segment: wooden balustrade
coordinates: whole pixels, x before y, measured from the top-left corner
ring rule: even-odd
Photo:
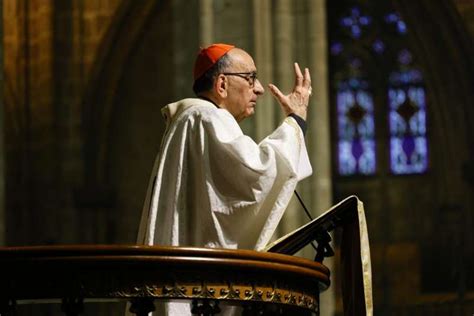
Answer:
[[[139,316],[146,315],[155,308],[154,303],[159,300],[168,301],[190,301],[194,315],[218,315],[221,306],[238,305],[242,307],[245,315],[256,315],[263,312],[284,315],[319,315],[319,293],[329,286],[329,270],[320,263],[292,256],[243,250],[121,245],[66,245],[61,246],[37,246],[0,248],[0,315],[10,315],[17,304],[46,302],[61,303],[62,311],[69,316],[81,314],[85,303],[90,300],[126,300],[131,302],[130,311]]]

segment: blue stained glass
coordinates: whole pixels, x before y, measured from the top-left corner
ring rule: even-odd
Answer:
[[[371,20],[370,17],[366,16],[361,16],[359,19],[359,23],[362,25],[366,26],[369,25]]]
[[[352,78],[350,79],[345,81],[341,81],[337,82],[337,87],[338,91],[349,90],[367,90],[368,88],[368,84],[366,81],[362,81],[356,78]]]
[[[339,153],[339,174],[344,175],[356,175],[354,174],[370,175],[375,173],[376,162],[375,155],[375,144],[374,140],[358,140],[354,142],[346,141],[339,141],[338,151]]]
[[[358,39],[362,33],[362,28],[370,25],[371,21],[371,16],[363,15],[358,7],[353,7],[350,12],[350,15],[345,17],[341,18],[340,22],[342,26],[350,30],[353,37]]]
[[[407,32],[407,30],[405,22],[400,20],[397,24],[397,29],[399,32],[399,33],[403,34]]]
[[[372,139],[368,140],[366,140],[362,141],[363,153],[360,158],[359,161],[359,172],[362,174],[367,175],[374,174],[375,172],[376,163],[375,150],[375,141]]]
[[[379,54],[382,54],[385,50],[385,44],[380,40],[375,40],[372,45],[372,47],[375,52]]]
[[[390,111],[389,116],[389,123],[393,134],[396,135],[402,135],[406,130],[406,124],[405,122],[399,114],[394,111]]]
[[[347,27],[351,27],[353,22],[351,18],[350,17],[346,17],[341,19],[341,23],[342,25]]]
[[[331,30],[330,35],[331,76],[336,85],[337,131],[338,135],[337,150],[338,173],[342,175],[370,175],[375,173],[378,156],[376,156],[374,103],[370,91],[374,90],[377,95],[384,90],[387,96],[385,104],[380,104],[380,111],[386,112],[389,127],[379,126],[381,131],[389,129],[380,140],[389,144],[389,167],[394,174],[409,174],[426,172],[428,165],[429,151],[427,137],[427,122],[426,99],[423,76],[420,70],[416,69],[416,59],[406,44],[407,26],[399,13],[388,4],[381,7],[370,2],[358,1],[352,2],[347,2],[345,7],[335,9],[331,20]],[[389,57],[391,61],[395,55],[395,64],[385,63],[389,67],[395,66],[390,70],[384,67],[379,69],[370,59]],[[382,77],[388,78],[388,90],[385,80],[375,81]]]
[[[375,132],[375,128],[373,112],[373,99],[371,94],[365,90],[361,89],[339,89],[337,96],[337,108],[338,130],[338,157],[339,173],[342,175],[354,175],[358,174],[369,175],[375,173],[376,166],[375,145],[374,136]],[[360,81],[353,78],[351,79],[355,81]],[[356,84],[360,86],[364,84]]]
[[[421,173],[427,171],[428,161],[428,151],[426,133],[426,110],[425,89],[419,86],[409,85],[402,88],[390,88],[388,92],[389,110],[390,140],[390,164],[392,172],[396,174],[406,174]]]
[[[401,72],[395,72],[389,75],[389,81],[394,85],[399,85],[409,83],[421,83],[423,80],[422,75],[420,71],[415,69],[412,69],[407,71]]]
[[[347,141],[339,141],[338,151],[338,155],[339,161],[338,160],[339,170],[339,174],[344,175],[351,175],[355,173],[356,167],[356,160],[352,154],[351,146],[351,142]]]
[[[389,23],[396,23],[398,20],[398,15],[395,13],[391,13],[385,16],[385,18],[386,22]]]
[[[355,24],[356,25],[352,25],[351,28],[352,35],[356,38],[359,38],[361,34],[361,29],[359,25]]]
[[[407,32],[407,28],[405,23],[401,18],[399,14],[395,13],[391,13],[385,16],[385,21],[389,24],[393,24],[396,26],[397,30],[400,34],[404,34]]]
[[[409,123],[411,132],[415,135],[426,135],[426,121],[425,98],[425,92],[423,88],[419,87],[411,87],[408,91],[409,98],[415,103],[417,104],[419,109],[410,120]]]
[[[331,54],[335,55],[339,55],[343,50],[343,46],[342,43],[338,42],[335,42],[331,44]]]
[[[401,51],[398,56],[398,60],[401,64],[406,65],[410,64],[412,61],[412,56],[410,52],[407,50],[405,49]]]
[[[422,173],[427,170],[428,160],[427,142],[426,137],[420,137],[409,138],[414,143],[409,156],[407,153],[406,144],[404,147],[404,138],[398,137],[392,137],[390,142],[391,152],[390,159],[391,157],[391,169],[394,174],[407,174]]]

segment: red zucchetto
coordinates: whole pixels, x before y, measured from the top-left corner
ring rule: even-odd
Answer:
[[[222,44],[213,44],[205,48],[201,49],[196,59],[194,67],[194,80],[197,80],[199,78],[209,69],[223,56],[230,50],[235,47],[234,45]]]

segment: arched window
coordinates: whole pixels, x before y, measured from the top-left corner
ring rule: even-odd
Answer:
[[[422,173],[427,170],[428,160],[428,150],[426,134],[426,101],[421,72],[409,66],[412,59],[409,50],[402,50],[399,55],[400,69],[392,72],[389,76],[388,101],[389,107],[390,147],[390,170],[395,174],[401,174]]]
[[[328,3],[330,52],[330,72],[331,94],[337,141],[336,140],[337,173],[342,176],[373,175],[380,171],[379,165],[389,166],[389,172],[396,175],[422,173],[428,169],[428,146],[426,126],[427,115],[425,90],[422,75],[407,45],[407,27],[401,18],[386,1],[369,3],[365,1],[338,1]]]
[[[366,175],[373,174],[376,168],[374,132],[374,104],[372,96],[369,90],[367,81],[359,78],[352,78],[349,80],[339,82],[337,93],[337,108],[338,148],[338,158],[339,174],[344,175],[362,174]]]

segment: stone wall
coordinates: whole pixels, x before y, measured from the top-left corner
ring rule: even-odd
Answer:
[[[474,36],[474,2],[470,0],[453,0],[453,2],[460,15],[462,19],[465,24],[466,28],[469,32],[472,39]]]
[[[45,1],[35,0],[27,1],[3,0],[5,95],[6,197],[7,244],[37,244],[78,241],[78,232],[74,228],[78,216],[72,208],[72,191],[83,179],[81,121],[82,112],[81,102],[90,70],[99,47],[120,1]]]

